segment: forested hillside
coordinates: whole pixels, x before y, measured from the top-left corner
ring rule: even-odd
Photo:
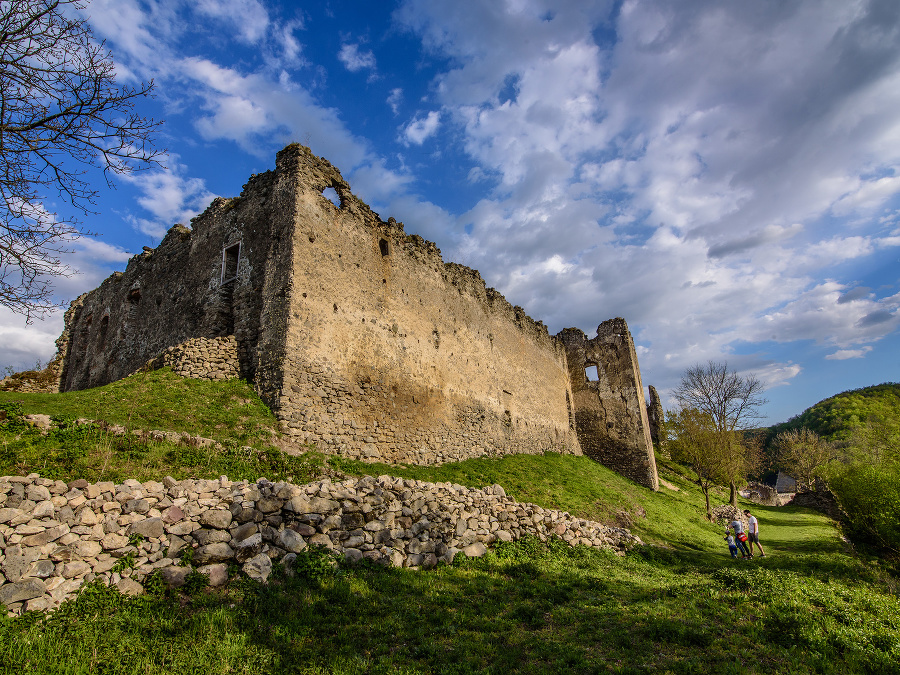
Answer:
[[[882,384],[846,391],[825,399],[784,423],[770,427],[770,437],[785,430],[808,428],[831,442],[850,441],[854,434],[873,426],[885,427],[886,431],[895,436],[900,434],[900,383],[888,382]]]

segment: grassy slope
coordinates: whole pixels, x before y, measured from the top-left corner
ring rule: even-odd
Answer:
[[[514,498],[613,523],[623,509],[634,520],[633,532],[656,544],[621,559],[604,552],[526,542],[500,547],[486,557],[430,572],[322,567],[314,556],[302,562],[298,578],[277,580],[265,587],[241,581],[220,592],[186,597],[160,595],[128,600],[96,587],[55,615],[0,621],[0,671],[28,673],[72,672],[420,673],[433,672],[895,672],[900,655],[900,617],[893,579],[874,561],[858,558],[843,544],[831,520],[803,509],[755,507],[768,557],[747,562],[730,560],[719,529],[704,521],[701,494],[676,465],[661,465],[662,476],[680,489],[652,493],[584,458],[547,455],[474,460],[440,467],[390,467],[331,459],[332,466],[347,473],[384,473],[478,486],[499,482]],[[163,372],[155,380],[143,375],[126,385],[135,389],[80,393],[93,413],[73,403],[73,395],[34,397],[0,394],[0,403],[19,399],[30,413],[50,410],[100,418],[105,410],[138,428],[169,428],[169,416],[160,413],[176,389],[203,383],[176,382]],[[254,400],[244,384],[202,386],[178,397],[186,408],[171,417],[173,425],[199,424],[195,434],[233,438],[228,420],[243,419],[253,427],[272,423],[269,416],[246,420],[247,400]],[[155,465],[132,464],[148,478],[166,473],[219,476],[221,465],[177,464],[182,456],[170,448]],[[278,476],[278,471],[295,471],[299,458],[282,458],[275,464],[262,453],[254,465],[235,466],[235,471]],[[109,459],[86,451],[81,471]]]

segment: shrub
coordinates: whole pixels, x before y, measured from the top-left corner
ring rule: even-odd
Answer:
[[[831,473],[829,484],[845,514],[844,523],[850,537],[862,542],[895,552],[900,552],[900,529],[896,526],[900,519],[900,466],[892,462],[881,464],[855,464],[843,467]]]

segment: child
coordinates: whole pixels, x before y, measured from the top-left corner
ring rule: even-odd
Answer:
[[[731,557],[736,559],[738,556],[738,548],[736,544],[734,536],[730,530],[726,530],[726,535],[724,538],[728,544]]]

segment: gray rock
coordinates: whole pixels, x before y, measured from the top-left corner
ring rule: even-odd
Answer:
[[[133,596],[144,594],[144,589],[142,585],[130,578],[123,578],[116,583],[115,585],[119,592],[124,595]]]
[[[200,515],[200,523],[205,526],[220,530],[228,528],[232,521],[232,514],[226,510],[209,510]]]
[[[54,607],[55,603],[52,597],[45,595],[28,600],[25,607],[26,611],[46,611]]]
[[[228,579],[228,568],[226,564],[222,563],[218,563],[214,564],[206,565],[197,568],[197,571],[207,576],[211,587],[218,587],[227,583]]]
[[[241,541],[254,534],[258,531],[258,527],[256,523],[252,522],[247,522],[231,530],[233,538],[237,541]]]
[[[272,562],[268,555],[261,553],[245,563],[242,568],[245,574],[252,579],[259,582],[266,582],[272,570]]]
[[[167,585],[172,588],[178,588],[183,586],[186,582],[187,577],[191,571],[190,567],[172,566],[161,568],[160,573],[162,578]]]
[[[169,539],[169,546],[166,553],[167,557],[172,558],[176,558],[187,544],[184,540],[177,536],[172,535]]]
[[[21,581],[0,586],[0,603],[8,606],[14,603],[22,602],[42,596],[46,591],[46,585],[41,579],[30,577]]]
[[[45,579],[53,575],[56,566],[52,561],[45,559],[35,561],[24,577],[35,577]]]
[[[227,543],[219,542],[200,547],[195,551],[194,560],[198,565],[202,565],[226,561],[234,556],[234,551]]]
[[[298,533],[291,529],[286,529],[281,531],[278,538],[279,545],[283,548],[291,552],[298,553],[307,547],[307,545],[305,540]]]
[[[230,542],[232,538],[231,533],[226,530],[216,529],[197,529],[192,532],[191,535],[201,546],[222,542]]]
[[[18,582],[40,555],[40,549],[26,548],[17,545],[6,549],[2,570],[4,575],[9,582]]]
[[[235,555],[235,559],[240,563],[244,563],[257,555],[262,551],[263,545],[263,541],[262,534],[258,532],[237,543],[234,545]]]
[[[120,534],[114,533],[109,533],[104,536],[100,543],[103,550],[113,550],[120,549],[128,545],[128,538]]]
[[[475,542],[470,544],[463,549],[464,554],[469,557],[480,557],[484,555],[487,551],[487,549],[483,543],[479,542]]]
[[[24,537],[21,543],[24,546],[41,547],[56,540],[69,533],[70,529],[67,525],[61,524],[43,531],[39,533]]]
[[[139,534],[146,538],[161,538],[165,533],[164,524],[161,518],[158,517],[154,518],[149,518],[130,524],[128,534]]]
[[[344,558],[347,562],[352,564],[360,561],[363,557],[363,552],[357,549],[353,548],[349,548],[344,551]]]

